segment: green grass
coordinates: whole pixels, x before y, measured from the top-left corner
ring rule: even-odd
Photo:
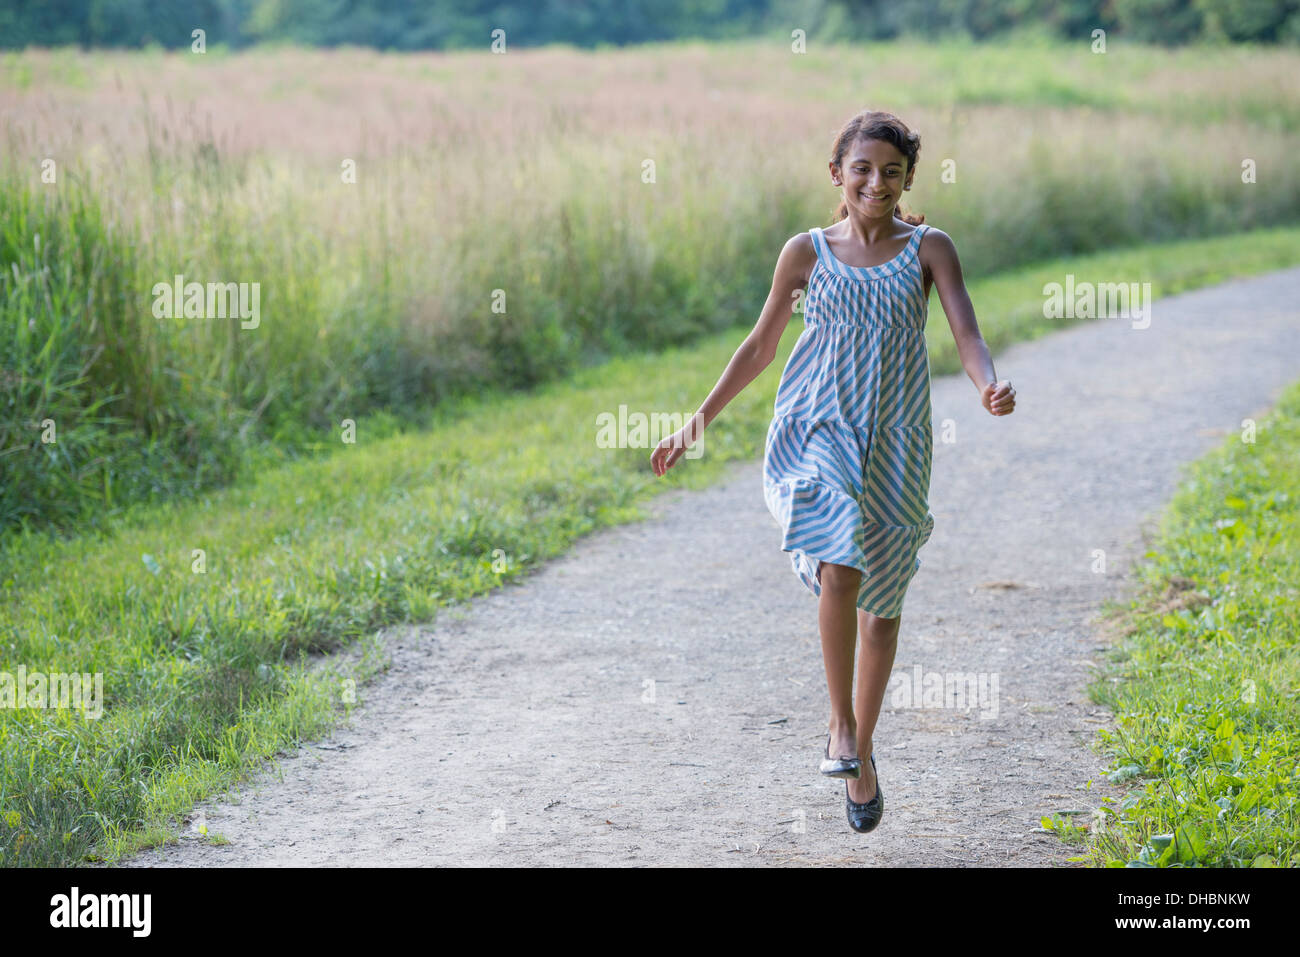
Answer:
[[[526,393],[447,403],[428,432],[394,433],[392,423],[359,420],[355,444],[336,443],[313,461],[270,464],[237,485],[201,499],[127,508],[99,530],[71,537],[29,529],[5,535],[0,550],[0,670],[102,672],[107,708],[98,721],[66,711],[0,710],[0,849],[7,864],[65,864],[118,854],[165,839],[194,801],[233,782],[251,765],[318,734],[346,711],[341,682],[363,683],[383,662],[376,630],[389,623],[432,620],[439,607],[476,596],[528,572],[592,529],[644,517],[643,502],[670,486],[702,487],[723,475],[729,463],[760,456],[781,370],[802,324],[794,317],[774,363],[730,405],[704,436],[704,457],[684,460],[660,481],[648,469],[649,448],[605,449],[596,445],[596,415],[619,410],[689,413],[704,399],[746,331],[743,327],[710,337],[696,347],[622,358]],[[1070,270],[1079,277],[1150,280],[1157,293],[1222,279],[1224,262],[1236,264],[1239,275],[1294,264],[1299,231],[1271,231],[1051,263],[970,286],[985,335],[995,345],[1062,327],[1041,317],[1042,286]],[[928,335],[934,375],[957,371],[956,353],[940,307],[932,305]]]
[[[1138,570],[1140,594],[1113,616],[1124,636],[1110,652],[1103,674],[1090,688],[1094,700],[1116,713],[1116,729],[1100,731],[1097,743],[1107,758],[1107,779],[1125,789],[1123,798],[1102,797],[1101,812],[1090,825],[1060,825],[1061,837],[1084,846],[1083,862],[1111,867],[1300,867],[1300,860],[1300,530],[1300,384],[1288,388],[1271,414],[1257,423],[1253,441],[1244,429],[1193,467],[1163,517],[1158,539]]]

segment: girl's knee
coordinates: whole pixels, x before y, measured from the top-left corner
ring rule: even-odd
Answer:
[[[820,562],[818,576],[822,587],[834,593],[851,592],[856,594],[860,585],[862,573],[859,569],[849,566]]]
[[[897,639],[901,619],[901,615],[891,618],[886,618],[864,610],[860,610],[860,623],[859,632],[863,641],[869,644],[883,646],[890,644]]]
[[[888,628],[896,627],[901,620],[901,614],[893,617],[885,617],[862,609],[861,613],[868,627],[873,626]]]

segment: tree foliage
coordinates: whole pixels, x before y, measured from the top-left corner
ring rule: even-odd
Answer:
[[[446,49],[485,46],[496,29],[504,30],[508,42],[522,47],[561,42],[586,47],[682,39],[713,39],[778,34],[801,28],[808,36],[852,40],[886,39],[903,35],[961,35],[983,41],[1025,28],[1056,37],[1087,37],[1097,27],[1123,37],[1170,45],[1198,42],[1300,43],[1300,0],[656,0],[652,3],[631,3],[621,0],[186,0],[0,0],[0,48],[73,44],[129,48],[155,44],[174,49],[189,46],[193,29],[205,29],[208,43],[238,47],[261,41],[323,46],[350,44],[389,50]]]

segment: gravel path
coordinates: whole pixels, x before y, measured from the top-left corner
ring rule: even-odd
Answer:
[[[984,412],[964,375],[933,380],[935,451],[931,496],[936,528],[906,600],[891,691],[916,673],[975,672],[997,677],[997,695],[966,708],[885,706],[875,738],[886,812],[877,832],[858,836],[846,826],[843,785],[817,774],[827,710],[814,600],[794,577],[761,493],[761,462],[738,463],[725,481],[703,492],[676,490],[654,500],[651,520],[595,533],[523,581],[441,616],[436,625],[391,632],[393,668],[367,690],[351,726],[260,775],[236,802],[205,805],[208,830],[230,839],[220,847],[188,833],[176,844],[136,855],[126,865],[1062,865],[1078,851],[1034,830],[1041,816],[1063,809],[1093,809],[1111,789],[1087,744],[1111,716],[1086,698],[1090,664],[1106,643],[1094,619],[1103,601],[1127,593],[1126,570],[1146,549],[1143,530],[1175,489],[1181,467],[1266,410],[1300,370],[1300,268],[1157,301],[1147,330],[1122,319],[1100,320],[1008,349],[995,360],[1019,390],[1016,414],[996,419]],[[955,422],[957,442],[942,443],[943,423]],[[1093,571],[1096,549],[1105,551],[1105,573]]]

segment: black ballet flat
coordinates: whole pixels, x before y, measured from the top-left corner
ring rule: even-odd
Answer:
[[[855,756],[851,758],[841,757],[833,759],[829,757],[829,744],[830,736],[828,732],[824,758],[820,764],[820,772],[829,777],[849,779],[860,779],[862,767],[861,759]]]
[[[863,803],[854,802],[848,795],[848,789],[846,781],[846,812],[849,823],[852,829],[860,833],[867,833],[873,830],[879,823],[883,814],[884,802],[879,780],[877,774],[876,785],[876,793],[870,801]],[[874,772],[875,768],[874,754],[871,754],[871,762]]]

